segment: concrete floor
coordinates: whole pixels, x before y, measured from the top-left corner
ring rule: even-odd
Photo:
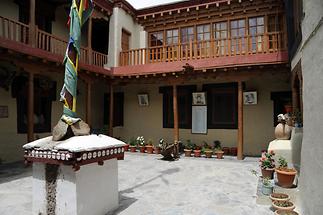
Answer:
[[[258,170],[258,159],[254,158],[247,158],[243,161],[238,161],[234,158],[230,157],[221,160],[201,158],[181,158],[180,160],[173,162],[162,161],[158,155],[135,154],[127,153],[124,161],[119,161],[119,185],[120,207],[115,211],[108,213],[108,215],[118,214],[127,215],[160,215],[254,215],[273,215],[269,205],[261,205],[256,204],[258,179],[250,173],[252,169]],[[26,215],[31,214],[32,184],[32,179],[29,171],[24,170],[21,174],[10,175],[10,171],[6,173],[0,169],[0,215]],[[17,173],[18,170],[12,172]]]

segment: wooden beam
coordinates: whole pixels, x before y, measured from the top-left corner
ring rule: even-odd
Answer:
[[[174,123],[174,142],[180,141],[179,140],[179,133],[178,116],[178,108],[177,91],[177,85],[175,84],[173,84],[173,107]]]
[[[28,96],[27,101],[28,99],[27,110],[27,140],[28,142],[32,142],[34,139],[34,74],[31,72],[30,71],[28,78]]]
[[[113,134],[113,117],[114,109],[113,111],[114,103],[114,95],[113,84],[110,84],[110,108],[109,117],[110,115],[109,120],[109,136],[111,136],[112,138]]]
[[[29,44],[33,47],[37,46],[36,45],[36,33],[35,14],[36,0],[30,0],[30,4],[29,17]]]
[[[238,160],[242,160],[243,158],[243,85],[241,81],[239,81],[238,84],[238,148],[237,158]]]
[[[92,84],[91,82],[87,82],[86,99],[86,120],[87,124],[91,127],[91,122],[92,116],[91,111],[92,113],[91,108],[91,95],[92,91],[91,86],[92,88]]]
[[[92,64],[92,43],[91,45],[92,39],[92,17],[90,17],[88,21],[88,42],[87,40],[88,46],[88,61],[90,62],[88,62],[91,66]]]

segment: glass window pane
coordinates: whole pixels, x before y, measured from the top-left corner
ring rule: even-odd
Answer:
[[[172,30],[168,30],[167,33],[167,37],[172,37]]]
[[[244,27],[245,25],[245,20],[239,20],[239,27]]]
[[[258,26],[257,29],[257,33],[259,34],[263,34],[264,32],[264,26]]]
[[[174,30],[173,32],[173,36],[178,36],[178,30]]]
[[[238,36],[237,31],[236,29],[232,29],[231,32],[231,36],[234,37]]]
[[[231,28],[237,28],[238,27],[237,22],[238,21],[231,21]]]
[[[193,27],[189,27],[188,30],[188,34],[193,34]]]
[[[205,33],[206,32],[210,32],[210,25],[205,25],[204,28]]]
[[[226,30],[227,28],[227,23],[226,22],[222,22],[221,24],[221,28],[222,30]]]
[[[197,26],[197,33],[202,33],[203,31],[203,26]]]
[[[239,36],[244,36],[245,34],[245,28],[241,28],[240,30],[239,28]]]
[[[204,40],[210,40],[210,33],[206,33],[204,36]]]
[[[256,26],[256,19],[254,18],[250,18],[249,21],[249,26]]]
[[[250,30],[250,35],[256,35],[257,33],[256,27],[251,27]]]
[[[264,25],[264,18],[263,17],[259,17],[257,20],[257,24],[260,25]]]

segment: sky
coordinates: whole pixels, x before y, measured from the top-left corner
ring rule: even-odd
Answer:
[[[143,8],[150,7],[163,4],[172,3],[180,1],[185,1],[183,0],[127,0],[134,8],[139,9]]]

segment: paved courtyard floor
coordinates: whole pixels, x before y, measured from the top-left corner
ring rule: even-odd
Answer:
[[[107,215],[119,214],[124,215],[225,215],[272,215],[273,213],[269,205],[264,205],[256,204],[258,179],[250,173],[252,169],[258,169],[258,159],[254,158],[247,158],[243,161],[238,161],[234,158],[230,157],[222,160],[201,158],[186,158],[182,157],[180,160],[173,162],[162,161],[158,155],[147,155],[127,153],[124,161],[119,161],[119,187],[120,207]],[[0,215],[27,215],[31,214],[32,186],[31,170],[24,170],[21,174],[18,169],[13,168],[13,174],[7,173],[0,170]]]

